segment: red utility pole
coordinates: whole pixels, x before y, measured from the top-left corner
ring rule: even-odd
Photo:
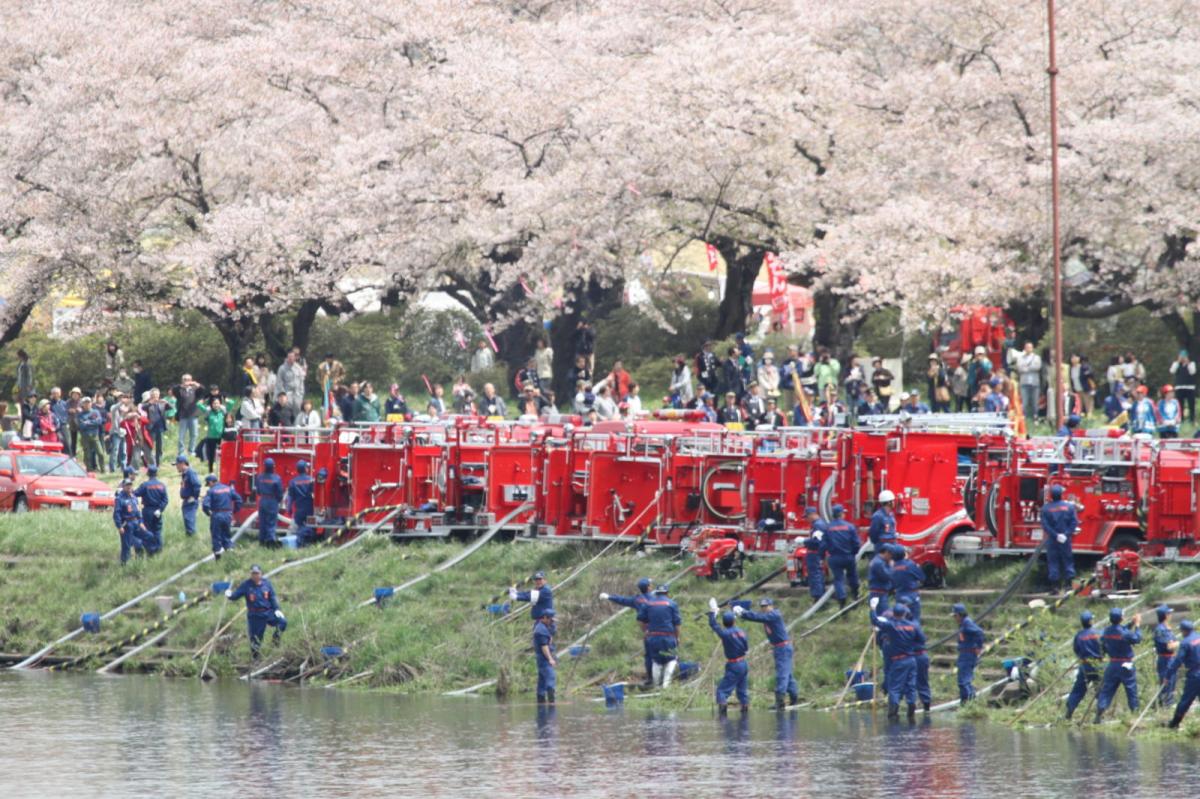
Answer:
[[[1047,71],[1049,76],[1050,129],[1052,201],[1052,217],[1054,296],[1054,371],[1052,383],[1055,392],[1054,403],[1056,424],[1064,424],[1064,390],[1062,373],[1063,355],[1063,300],[1059,206],[1059,174],[1057,108],[1057,78],[1055,24],[1055,0],[1047,0],[1049,62]]]

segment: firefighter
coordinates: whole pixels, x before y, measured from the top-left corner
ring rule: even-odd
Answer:
[[[1051,594],[1059,593],[1063,579],[1069,587],[1075,573],[1072,546],[1072,541],[1079,523],[1075,506],[1063,499],[1063,485],[1053,485],[1050,490],[1051,501],[1043,506],[1041,513],[1041,524],[1045,540],[1049,588]]]
[[[282,632],[286,631],[287,621],[281,610],[275,590],[258,565],[251,565],[249,580],[245,580],[235,589],[225,591],[226,598],[232,600],[244,598],[247,612],[248,631],[252,660],[258,660],[263,636],[268,625],[275,628],[272,639],[278,645]]]
[[[115,499],[113,511],[113,520],[120,537],[120,561],[123,565],[128,561],[132,553],[140,556],[145,553],[146,537],[142,517],[137,500],[133,493],[133,482],[127,479],[121,482],[120,490]]]
[[[835,596],[840,606],[845,608],[847,599],[846,585],[848,581],[853,599],[857,600],[859,593],[859,579],[856,566],[856,560],[860,542],[857,529],[843,518],[844,507],[836,503],[832,508],[833,519],[826,526],[824,541],[825,550],[828,554],[828,561],[834,583]]]
[[[155,464],[146,466],[148,479],[135,490],[134,494],[141,502],[143,523],[146,531],[146,553],[152,555],[161,551],[163,546],[163,528],[162,515],[169,502],[169,494],[166,486],[157,477],[158,470]]]
[[[919,623],[921,619],[921,602],[919,590],[923,585],[925,577],[924,572],[920,565],[908,558],[905,548],[898,544],[892,546],[893,558],[891,576],[896,602],[903,602],[907,607],[911,618]]]
[[[547,584],[544,572],[539,570],[532,577],[535,587],[529,591],[518,591],[515,586],[510,586],[509,593],[511,601],[525,601],[531,604],[531,617],[535,622],[543,616],[545,610],[554,608],[551,586]]]
[[[219,560],[222,554],[233,550],[233,542],[230,534],[232,521],[232,514],[240,510],[243,504],[242,499],[232,487],[219,483],[216,475],[209,474],[205,479],[208,489],[203,499],[202,510],[210,519],[210,533],[212,550],[215,559]]]
[[[176,459],[176,468],[181,480],[180,487],[180,494],[184,531],[187,536],[194,536],[196,532],[196,518],[201,495],[201,483],[197,473],[190,466],[187,456],[181,454]]]
[[[276,536],[276,530],[279,508],[284,498],[284,489],[281,479],[275,472],[275,461],[271,458],[266,458],[263,462],[263,471],[254,477],[254,491],[257,497],[259,543],[268,547],[279,547],[279,542]]]
[[[881,615],[887,608],[888,596],[892,590],[892,565],[894,557],[893,545],[887,544],[878,549],[870,562],[868,569],[868,588],[870,596],[869,603],[871,611]]]
[[[976,698],[973,683],[974,672],[984,645],[984,632],[975,621],[970,618],[964,605],[956,602],[952,607],[952,612],[959,626],[957,642],[957,653],[956,668],[960,702],[964,703]]]
[[[555,610],[551,607],[544,607],[536,621],[533,630],[533,642],[537,672],[536,700],[538,704],[555,704],[555,699],[557,662],[554,654],[555,650],[553,640],[556,633]]]
[[[810,526],[810,536],[804,540],[805,554],[805,570],[807,575],[809,592],[814,601],[818,600],[824,595],[825,589],[823,564],[827,549],[825,541],[826,525],[819,517],[817,508],[810,506],[805,508],[805,517]]]
[[[716,689],[716,700],[720,716],[727,715],[727,700],[735,692],[743,713],[749,710],[748,676],[748,665],[746,658],[749,649],[747,636],[744,631],[735,626],[736,617],[734,613],[728,611],[722,614],[722,625],[717,624],[718,602],[710,597],[708,618],[710,627],[721,641],[726,659],[725,672]]]
[[[871,518],[868,532],[868,536],[876,553],[880,551],[882,545],[896,543],[896,524],[893,509],[895,495],[891,490],[883,489],[878,496],[877,507]]]
[[[1152,637],[1156,654],[1156,668],[1160,690],[1158,696],[1158,704],[1164,708],[1173,702],[1177,676],[1169,670],[1170,662],[1179,646],[1177,638],[1169,625],[1170,616],[1174,609],[1162,603],[1156,610],[1158,624],[1154,629]]]
[[[607,593],[600,593],[599,598],[603,600],[607,600],[624,607],[632,608],[640,618],[641,608],[653,598],[650,590],[652,582],[649,578],[643,577],[637,583],[638,594],[631,596],[611,595]],[[649,639],[645,634],[645,628],[643,624],[643,641],[645,676],[645,684],[648,686],[653,684],[653,673]]]
[[[1079,661],[1075,683],[1066,700],[1066,719],[1070,720],[1075,710],[1085,696],[1090,685],[1099,682],[1100,676],[1096,663],[1103,657],[1100,635],[1092,628],[1094,617],[1090,611],[1083,611],[1080,615],[1081,630],[1076,633],[1073,643],[1074,652]]]
[[[916,655],[925,649],[925,636],[919,624],[907,618],[907,607],[902,603],[896,603],[889,618],[872,609],[870,613],[871,620],[879,635],[885,666],[885,680],[888,697],[888,719],[894,721],[899,719],[899,704],[902,698],[907,702],[907,716],[911,721],[915,717],[917,696],[916,683],[917,662]]]
[[[1120,608],[1112,608],[1109,613],[1110,625],[1102,632],[1102,645],[1110,660],[1104,670],[1102,683],[1097,702],[1097,708],[1094,721],[1099,724],[1104,713],[1112,702],[1119,686],[1124,684],[1128,706],[1131,711],[1136,711],[1139,705],[1133,647],[1143,639],[1138,628],[1140,624],[1140,615],[1135,615],[1132,624],[1127,627],[1122,624],[1123,612]]]
[[[665,583],[655,587],[654,596],[638,610],[638,619],[644,626],[647,647],[650,655],[652,672],[652,682],[665,688],[669,687],[673,675],[677,667],[678,638],[682,621],[680,612],[675,602],[669,598],[669,588]]]
[[[771,598],[762,598],[759,603],[761,612],[746,611],[740,606],[735,606],[734,613],[747,621],[762,623],[769,643],[773,648],[775,667],[775,710],[783,710],[785,693],[790,705],[798,704],[798,688],[793,672],[794,651],[787,627],[780,612]]]
[[[307,520],[313,515],[313,480],[309,473],[309,463],[305,460],[301,460],[296,463],[297,474],[288,484],[286,495],[286,509],[293,521],[299,548],[316,542],[315,529],[307,524]]]
[[[929,680],[930,658],[923,644],[914,652],[916,692],[925,714],[931,712],[932,694]],[[907,603],[896,602],[898,605]]]
[[[1193,702],[1200,694],[1200,636],[1194,630],[1193,622],[1185,619],[1180,624],[1180,630],[1184,636],[1175,655],[1171,660],[1169,668],[1171,677],[1174,678],[1180,666],[1186,669],[1186,679],[1180,700],[1176,707],[1174,716],[1167,726],[1172,729],[1178,728]]]

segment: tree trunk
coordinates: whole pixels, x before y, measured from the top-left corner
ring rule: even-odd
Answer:
[[[1046,305],[1046,297],[1038,295],[1014,301],[1009,306],[1007,310],[1015,325],[1016,331],[1016,340],[1012,345],[1018,349],[1023,346],[1023,342],[1032,341],[1037,347],[1051,330],[1051,314]]]
[[[575,386],[569,383],[567,376],[574,364],[575,350],[575,333],[579,322],[585,319],[595,325],[596,320],[604,317],[620,306],[623,298],[624,286],[620,283],[605,287],[590,278],[587,285],[577,289],[570,311],[553,320],[550,332],[550,342],[554,352],[553,366],[556,401],[561,406],[569,403],[575,395]],[[600,369],[601,365],[597,363],[595,368]],[[597,339],[597,349],[600,343]]]
[[[39,296],[25,299],[19,306],[13,306],[11,302],[9,312],[0,331],[0,347],[12,342],[21,334],[23,327],[37,303],[43,297]]]
[[[258,320],[263,340],[264,348],[272,363],[279,363],[283,361],[290,346],[284,335],[284,324],[272,314],[265,314]]]
[[[716,237],[713,242],[726,262],[726,281],[724,294],[720,304],[714,338],[718,340],[726,338],[738,332],[744,332],[752,311],[752,298],[753,288],[767,250],[761,247],[749,245],[723,237]]]
[[[1179,347],[1188,351],[1190,357],[1194,360],[1200,352],[1200,327],[1197,323],[1197,317],[1195,312],[1191,312],[1185,317],[1182,313],[1173,312],[1162,315],[1162,320],[1174,336]]]
[[[221,335],[227,349],[228,357],[228,389],[232,393],[240,383],[241,378],[242,364],[247,354],[254,343],[259,331],[258,320],[244,317],[236,319],[213,313],[205,313]]]
[[[300,305],[292,320],[291,331],[291,346],[297,348],[310,360],[315,360],[308,351],[311,339],[311,331],[319,310],[323,307],[321,301],[315,300],[308,300]]]
[[[848,356],[854,351],[855,341],[861,325],[861,319],[846,321],[842,318],[845,313],[845,302],[842,297],[828,288],[821,288],[813,291],[814,305],[814,319],[813,348],[828,347],[837,359],[848,364]]]

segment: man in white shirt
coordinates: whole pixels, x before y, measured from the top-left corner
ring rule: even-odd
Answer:
[[[1034,343],[1026,341],[1023,350],[1011,360],[1018,374],[1018,382],[1024,415],[1027,421],[1032,421],[1037,415],[1041,383],[1042,359],[1034,350]]]

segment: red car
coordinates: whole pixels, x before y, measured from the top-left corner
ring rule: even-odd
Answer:
[[[115,490],[88,472],[75,460],[62,452],[60,444],[15,441],[7,449],[0,451],[0,510],[9,510],[17,513],[48,508],[58,508],[74,510],[110,510],[114,504]]]

